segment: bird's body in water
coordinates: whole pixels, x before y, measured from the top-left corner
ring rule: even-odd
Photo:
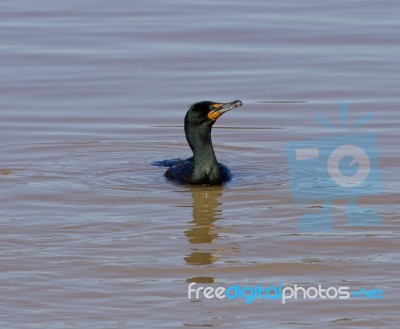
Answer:
[[[238,100],[230,103],[221,103],[209,101],[204,101],[193,104],[189,109],[185,117],[184,125],[186,138],[193,153],[193,156],[185,160],[177,159],[171,160],[167,160],[157,163],[169,167],[165,174],[166,177],[175,181],[196,185],[218,185],[231,179],[231,174],[229,168],[222,164],[217,162],[211,139],[211,129],[216,120],[224,113],[234,108],[241,106],[242,102]]]

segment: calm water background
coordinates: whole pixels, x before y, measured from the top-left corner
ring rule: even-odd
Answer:
[[[400,287],[399,272],[399,149],[400,5],[394,1],[258,1],[89,1],[13,1],[3,0],[0,5],[0,187],[1,213],[0,266],[0,325],[5,328],[172,328],[192,327],[255,328],[398,328]],[[330,131],[315,122],[316,114],[324,115],[335,127],[340,124],[337,102],[348,101],[350,126],[368,112],[374,113],[374,121],[352,132],[376,132],[384,194],[364,198],[359,202],[379,211],[383,223],[377,227],[349,227],[346,222],[346,201],[334,201],[334,229],[329,232],[304,233],[299,230],[297,219],[302,214],[322,211],[318,204],[294,205],[291,200],[286,154],[286,142],[325,137]],[[183,116],[190,103],[206,99],[221,101],[243,100],[244,106],[220,118],[212,133],[218,160],[229,165],[235,178],[223,187],[194,189],[165,181],[162,168],[151,166],[153,161],[190,155],[183,133]],[[243,300],[187,300],[187,286],[190,281],[225,286],[237,283],[250,285],[293,284],[334,286],[347,285],[354,289],[380,287],[384,292],[384,300],[296,300],[283,305],[278,301],[256,301],[247,306]]]

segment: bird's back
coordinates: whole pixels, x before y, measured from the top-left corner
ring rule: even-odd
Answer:
[[[184,183],[192,184],[192,176],[194,165],[193,157],[183,160],[179,159],[167,160],[163,162],[165,166],[170,166],[167,170],[164,175],[169,179],[179,182]],[[230,171],[228,167],[218,162],[219,169],[221,174],[222,182],[226,182],[230,180],[232,176]]]
[[[192,175],[194,166],[193,161],[193,157],[192,157],[185,160],[181,160],[178,162],[174,162],[167,170],[164,175],[169,179],[177,181],[182,183],[186,183],[190,184],[191,182]]]

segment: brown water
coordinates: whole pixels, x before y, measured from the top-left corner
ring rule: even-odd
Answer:
[[[394,1],[258,1],[135,1],[22,1],[2,1],[0,5],[0,198],[1,202],[0,297],[0,323],[2,328],[171,328],[194,327],[257,328],[398,328],[400,288],[399,271],[399,148],[400,6]],[[322,138],[330,132],[314,120],[320,114],[336,126],[340,125],[338,101],[348,101],[348,122],[353,123],[370,111],[374,117],[371,122],[353,132],[373,132],[377,134],[383,194],[361,198],[360,203],[378,211],[383,221],[376,227],[350,227],[346,225],[346,200],[334,200],[332,231],[305,233],[298,226],[298,216],[321,211],[320,204],[293,204],[291,197],[286,142]],[[182,131],[183,117],[189,104],[202,99],[221,101],[243,100],[244,106],[223,116],[216,124],[212,135],[218,160],[230,166],[234,179],[222,187],[186,187],[165,181],[162,168],[150,165],[153,161],[191,156]],[[284,305],[278,300],[256,300],[247,306],[244,300],[187,299],[188,282],[211,286],[260,285],[349,286],[351,290],[381,288],[385,298],[356,300],[293,300]]]

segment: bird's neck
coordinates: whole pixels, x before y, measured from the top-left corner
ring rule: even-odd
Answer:
[[[211,127],[207,127],[208,129],[197,131],[193,134],[191,136],[190,140],[188,139],[189,144],[193,152],[194,169],[192,175],[192,183],[199,184],[218,184],[222,183],[220,171],[216,157],[214,151],[211,139]]]

